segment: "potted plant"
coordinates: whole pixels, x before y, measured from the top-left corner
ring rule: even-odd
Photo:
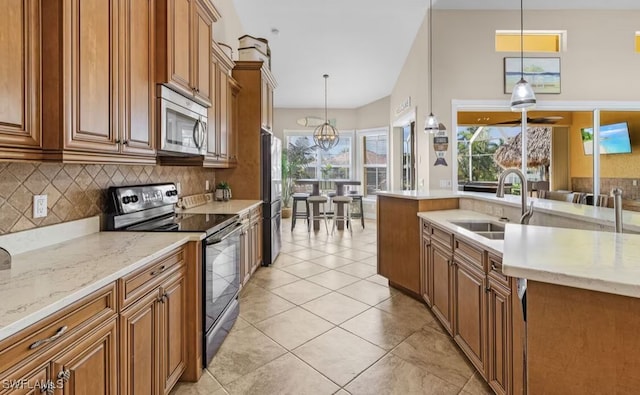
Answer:
[[[283,201],[282,217],[287,218],[291,216],[292,208],[291,209],[292,197],[294,192],[295,180],[301,178],[307,177],[306,169],[310,163],[314,162],[315,158],[312,146],[307,138],[298,138],[295,143],[289,143],[288,147],[282,150],[282,178],[283,182],[282,189],[282,203]]]
[[[222,181],[217,184],[215,194],[215,199],[217,200],[228,201],[231,197],[231,190],[229,185],[226,181]]]

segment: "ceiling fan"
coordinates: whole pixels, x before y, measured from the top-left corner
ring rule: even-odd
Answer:
[[[563,119],[565,119],[561,116],[548,116],[546,117],[539,117],[531,118],[527,117],[527,124],[534,124],[543,125],[554,124]],[[487,126],[498,125],[520,125],[522,121],[519,119],[514,119],[514,120],[495,123]]]

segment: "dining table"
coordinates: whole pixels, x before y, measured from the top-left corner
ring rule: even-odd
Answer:
[[[297,179],[294,181],[296,185],[312,185],[312,191],[311,195],[320,195],[320,186],[321,182],[330,183],[334,183],[336,187],[335,191],[337,196],[345,195],[345,186],[361,186],[363,182],[359,180],[339,179]],[[320,213],[319,203],[313,203],[311,206],[314,216]],[[337,209],[337,215],[344,215],[343,205],[339,205]],[[314,221],[313,226],[313,230],[319,230],[320,226],[319,221]],[[343,222],[337,223],[337,227],[340,231],[345,227]]]

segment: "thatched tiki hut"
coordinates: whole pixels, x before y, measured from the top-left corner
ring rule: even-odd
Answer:
[[[551,127],[531,127],[527,129],[527,151],[528,155],[527,162],[527,167],[538,167],[542,166],[544,170],[544,180],[549,181],[549,169],[551,158]],[[522,163],[521,146],[521,133],[520,133],[497,149],[494,155],[494,161],[499,164],[502,168],[520,168]]]

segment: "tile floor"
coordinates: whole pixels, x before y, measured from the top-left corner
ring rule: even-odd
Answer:
[[[286,219],[283,223],[283,244],[282,253],[272,267],[260,268],[240,293],[240,316],[231,332],[198,383],[179,383],[172,395],[195,394],[428,394],[492,394],[492,392],[425,306],[387,286],[386,279],[376,274],[376,241],[375,222],[367,221],[366,229],[356,228],[353,233],[337,232],[330,237],[323,230],[309,236],[303,221],[290,233],[290,222]]]

